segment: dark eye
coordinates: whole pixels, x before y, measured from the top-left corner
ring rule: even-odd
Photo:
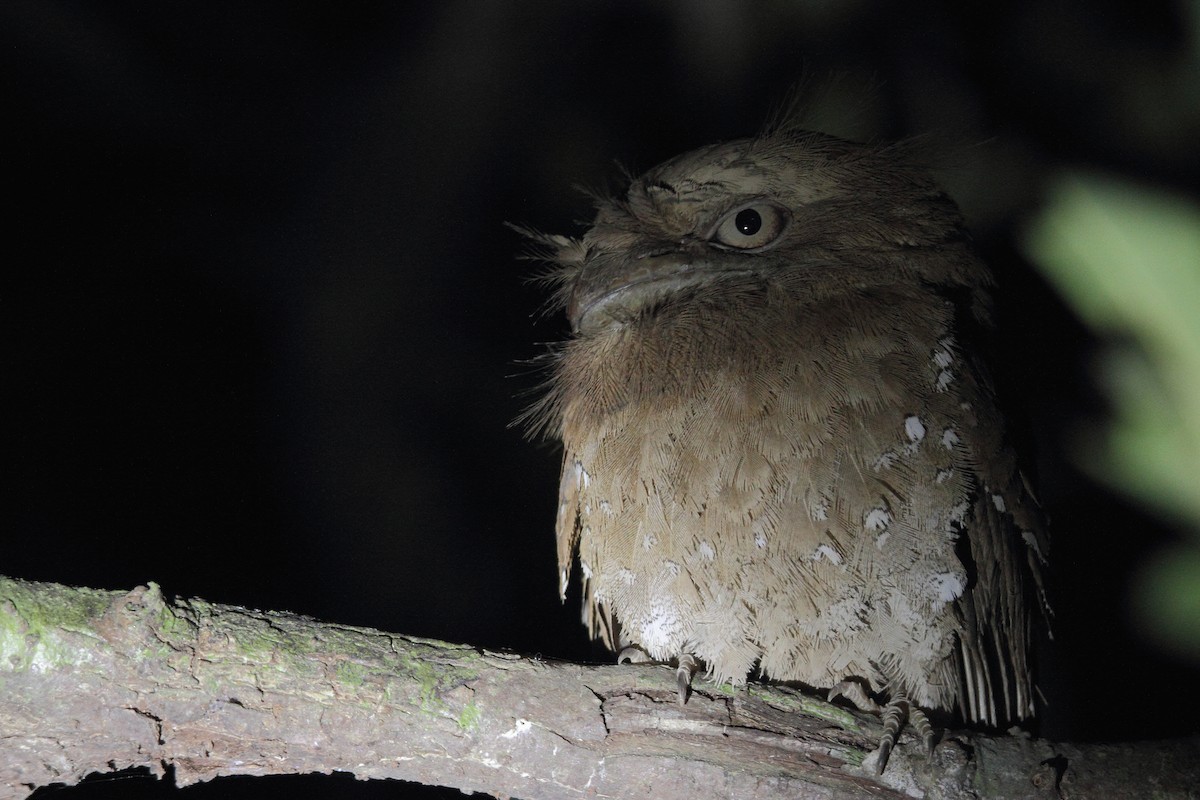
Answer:
[[[760,201],[734,210],[726,214],[717,224],[710,238],[714,243],[742,250],[754,250],[764,248],[776,241],[784,230],[788,221],[788,216],[784,210],[772,204]]]
[[[735,226],[738,232],[746,236],[752,236],[758,232],[762,226],[762,219],[760,214],[752,208],[748,208],[738,212],[734,219]]]

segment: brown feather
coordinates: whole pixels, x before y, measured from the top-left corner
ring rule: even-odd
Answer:
[[[561,592],[578,557],[589,631],[614,649],[635,644],[656,660],[697,656],[718,681],[743,682],[756,666],[765,677],[827,688],[853,677],[873,690],[995,726],[1033,716],[1027,589],[1037,586],[1047,543],[1042,519],[1007,446],[989,382],[963,338],[966,329],[987,320],[989,272],[971,252],[954,204],[896,149],[852,144],[818,134],[782,129],[762,137],[709,147],[676,158],[634,181],[625,196],[600,201],[594,224],[580,240],[538,236],[561,270],[555,284],[576,332],[554,357],[551,391],[536,412],[564,442],[557,534]],[[743,206],[784,220],[779,235],[747,251],[719,238]]]

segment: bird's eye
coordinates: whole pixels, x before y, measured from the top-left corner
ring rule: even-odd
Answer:
[[[709,239],[714,243],[741,250],[755,250],[765,248],[777,240],[784,230],[789,218],[784,210],[772,204],[761,201],[729,211],[718,223]]]

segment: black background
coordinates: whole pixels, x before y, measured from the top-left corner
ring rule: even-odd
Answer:
[[[1089,379],[1095,342],[1019,254],[1019,236],[1049,179],[1066,167],[1087,166],[1189,190],[1200,172],[1200,107],[1178,77],[1189,55],[1183,9],[1167,2],[1017,2],[1009,4],[465,2],[383,4],[351,10],[334,3],[78,3],[15,0],[0,7],[0,64],[4,79],[5,264],[0,307],[3,406],[2,573],[17,577],[123,590],[153,579],[171,593],[557,658],[599,659],[578,623],[576,598],[559,605],[552,536],[559,453],[510,427],[537,381],[520,363],[565,332],[561,319],[538,317],[544,291],[527,281],[537,267],[514,259],[525,247],[504,221],[572,234],[590,214],[589,200],[571,187],[612,184],[618,161],[636,172],[696,145],[752,134],[795,85],[805,85],[810,125],[860,140],[927,134],[950,154],[942,178],[961,203],[1000,282],[1000,374],[1020,426],[1036,444],[1041,498],[1054,518],[1057,640],[1041,652],[1046,736],[1077,739],[1131,738],[1196,730],[1196,671],[1136,633],[1127,587],[1139,561],[1174,535],[1072,466],[1069,442],[1102,407]],[[456,791],[317,778],[223,779],[185,792],[193,798],[294,793],[451,798]],[[179,791],[139,777],[39,793],[38,797],[163,796]]]

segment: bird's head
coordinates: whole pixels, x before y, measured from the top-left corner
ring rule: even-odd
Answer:
[[[853,143],[819,133],[786,131],[701,148],[666,162],[634,180],[622,196],[598,199],[594,225],[580,238],[542,237],[556,265],[561,299],[576,333],[586,335],[709,297],[741,291],[764,291],[773,284],[790,287],[790,295],[815,301],[841,291],[864,291],[900,284],[979,289],[988,283],[987,272],[968,254],[958,209],[924,172],[903,157],[903,148]]]

